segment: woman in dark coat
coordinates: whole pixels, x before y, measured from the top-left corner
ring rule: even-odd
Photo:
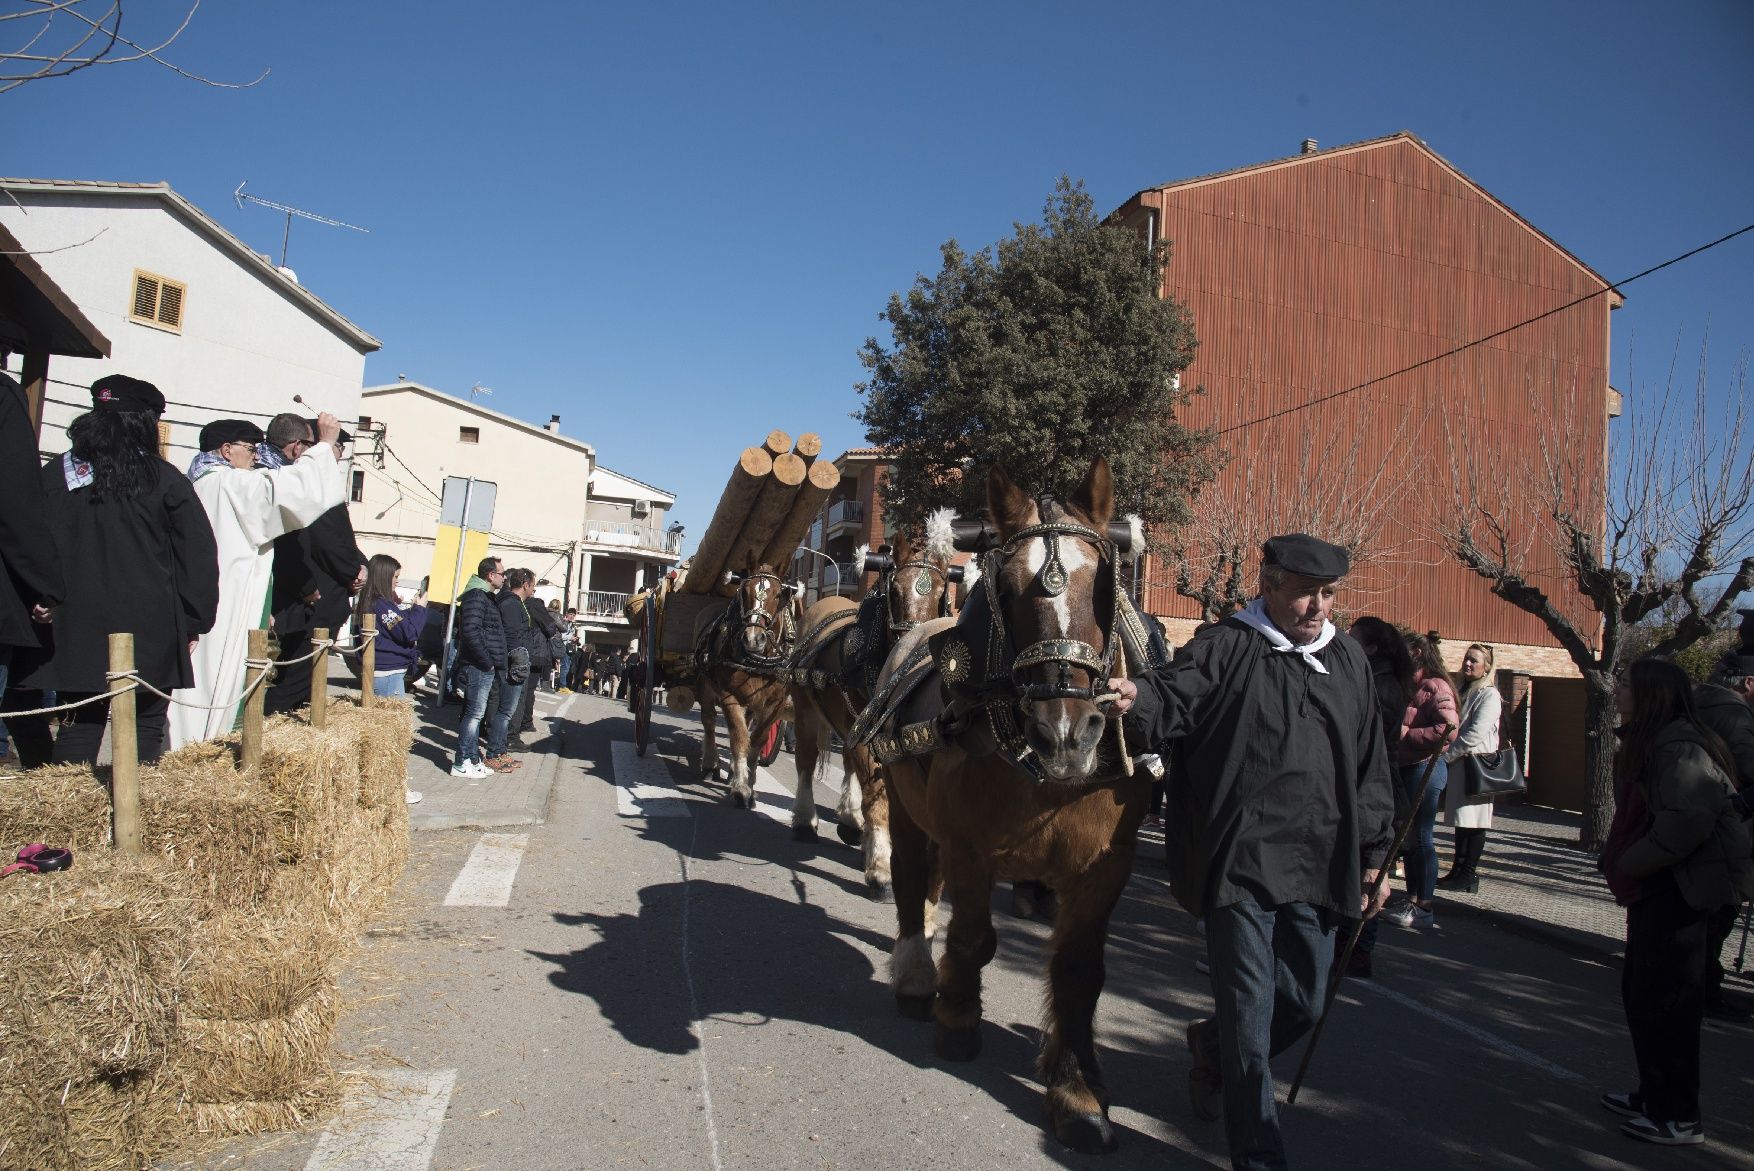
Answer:
[[[214,625],[218,601],[218,553],[209,521],[187,477],[157,455],[157,425],[165,400],[152,384],[114,374],[92,384],[93,409],[74,420],[67,430],[71,451],[50,460],[40,471],[48,515],[58,538],[68,593],[44,631],[41,650],[21,654],[14,664],[14,686],[37,693],[52,689],[63,704],[108,691],[108,635],[124,631],[134,634],[135,669],[143,680],[164,692],[193,685],[190,644]],[[78,707],[52,746],[53,762],[95,762],[109,712],[107,701]],[[136,692],[139,759],[150,762],[163,754],[168,702],[143,688]],[[11,721],[21,760],[29,767],[49,762],[52,742],[47,717],[24,717]]]

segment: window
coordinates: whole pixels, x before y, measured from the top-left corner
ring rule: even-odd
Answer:
[[[370,416],[362,415],[358,417],[358,430],[362,432],[371,430],[372,420]]]
[[[133,295],[129,319],[140,323],[181,333],[186,285],[136,268],[133,275]]]
[[[350,498],[352,502],[362,502],[365,476],[363,471],[356,470],[351,473],[351,491]]]
[[[459,427],[459,442],[469,444],[478,444],[480,440],[480,429],[477,427]]]

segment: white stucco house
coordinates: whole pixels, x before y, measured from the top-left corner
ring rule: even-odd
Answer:
[[[214,418],[247,418],[263,426],[277,413],[331,411],[345,420],[357,416],[366,355],[380,348],[378,341],[164,184],[0,178],[0,222],[113,345],[108,359],[57,358],[51,367],[39,444],[44,454],[65,450],[64,427],[89,406],[88,384],[107,373],[122,373],[156,383],[168,400],[165,456],[182,467],[192,458],[199,429]],[[18,357],[12,356],[7,369],[18,376]],[[312,408],[301,408],[292,396],[301,395]]]

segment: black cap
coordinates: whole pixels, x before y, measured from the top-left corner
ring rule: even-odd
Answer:
[[[1263,564],[1279,567],[1288,572],[1319,580],[1335,580],[1349,573],[1349,555],[1345,549],[1304,534],[1299,533],[1272,537],[1263,544]]]
[[[100,378],[91,385],[93,409],[149,411],[162,416],[166,404],[163,394],[151,383],[120,374],[114,374]]]
[[[1718,673],[1725,676],[1738,677],[1754,676],[1754,654],[1741,653],[1733,651],[1721,656],[1717,666]]]
[[[245,420],[233,419],[214,420],[202,428],[198,441],[199,449],[204,452],[213,452],[226,443],[241,442],[258,444],[264,441],[264,434],[258,426]]]
[[[353,438],[352,434],[344,429],[339,429],[338,442],[343,445],[351,444]],[[315,418],[306,418],[306,422],[313,437],[319,434],[318,428],[319,420]]]

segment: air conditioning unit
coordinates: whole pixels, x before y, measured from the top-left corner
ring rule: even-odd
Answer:
[[[631,511],[633,516],[638,517],[645,517],[650,515],[651,505],[651,501],[637,499],[632,502]]]

